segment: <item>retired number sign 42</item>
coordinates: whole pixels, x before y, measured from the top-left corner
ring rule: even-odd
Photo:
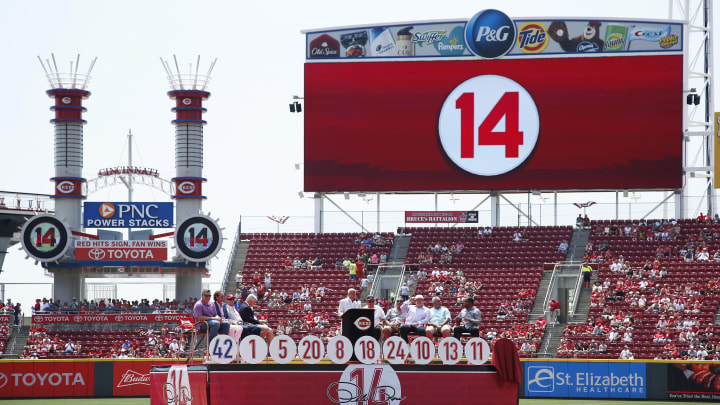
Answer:
[[[452,162],[465,171],[476,175],[493,176],[510,172],[519,166],[530,156],[536,145],[539,133],[539,114],[534,101],[526,89],[516,82],[503,76],[491,75],[482,75],[467,80],[455,88],[445,100],[440,113],[438,127],[441,144],[445,152]]]

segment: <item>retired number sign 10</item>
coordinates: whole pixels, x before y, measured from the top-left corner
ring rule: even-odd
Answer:
[[[476,175],[493,176],[510,172],[522,164],[531,154],[537,143],[539,132],[539,114],[533,98],[520,84],[506,77],[494,75],[482,75],[467,80],[456,87],[444,101],[439,117],[438,130],[442,147],[453,163],[463,170]]]

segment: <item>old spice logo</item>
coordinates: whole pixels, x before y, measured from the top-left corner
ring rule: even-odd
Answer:
[[[150,385],[150,374],[143,374],[136,372],[132,370],[127,370],[121,377],[119,382],[116,387],[118,388],[135,385]]]
[[[186,194],[190,194],[194,192],[195,190],[195,186],[193,182],[189,181],[185,181],[185,182],[180,183],[177,188],[181,193]]]
[[[372,323],[370,319],[366,317],[358,317],[354,323],[354,325],[360,330],[367,330],[371,327]]]
[[[66,194],[68,194],[74,191],[75,187],[74,183],[66,180],[61,182],[56,185],[56,189],[61,193]]]

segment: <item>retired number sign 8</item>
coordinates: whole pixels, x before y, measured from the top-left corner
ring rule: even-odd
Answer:
[[[539,133],[539,114],[534,101],[526,89],[516,82],[505,77],[493,75],[482,75],[470,79],[457,86],[446,99],[441,109],[438,126],[441,144],[448,157],[461,169],[476,175],[491,176],[503,174],[513,170],[522,164],[531,154],[537,142]]]

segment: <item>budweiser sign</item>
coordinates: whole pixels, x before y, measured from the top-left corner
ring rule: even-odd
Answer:
[[[135,385],[150,385],[150,374],[143,374],[136,372],[132,370],[127,370],[121,377],[120,381],[118,382],[117,387],[118,388]]]
[[[172,322],[179,322],[180,314],[83,314],[81,315],[32,315],[32,322],[37,324],[58,323],[149,323]]]

